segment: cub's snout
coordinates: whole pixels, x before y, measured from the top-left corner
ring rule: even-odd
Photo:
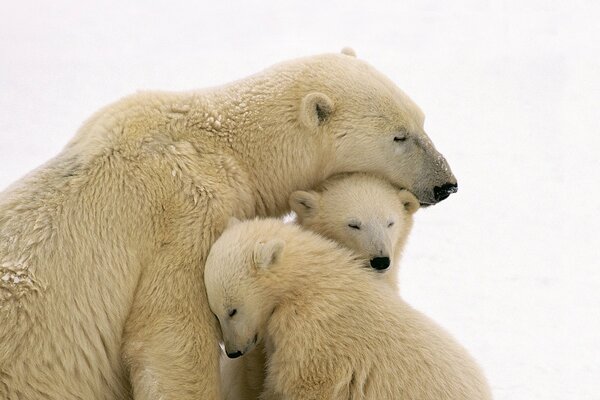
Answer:
[[[388,269],[390,265],[390,258],[388,257],[376,257],[372,259],[371,258],[370,263],[371,267],[379,271],[382,271]]]

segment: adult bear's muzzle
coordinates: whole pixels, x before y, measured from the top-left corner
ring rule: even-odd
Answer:
[[[456,193],[458,189],[457,183],[446,183],[441,186],[435,186],[433,190],[434,190],[434,198],[436,202],[439,202],[445,199],[451,195],[449,194]]]

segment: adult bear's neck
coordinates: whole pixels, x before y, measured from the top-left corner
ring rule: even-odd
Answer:
[[[299,107],[304,91],[298,87],[294,74],[271,72],[257,75],[224,87],[194,94],[198,105],[190,117],[196,120],[190,125],[201,127],[188,140],[195,141],[198,148],[202,148],[202,142],[207,140],[218,143],[219,148],[233,157],[247,175],[256,206],[256,216],[279,216],[289,211],[288,200],[290,194],[295,190],[311,188],[328,176],[332,152],[326,136],[320,132],[310,131],[298,122]]]

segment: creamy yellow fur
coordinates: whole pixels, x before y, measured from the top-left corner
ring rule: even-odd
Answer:
[[[376,277],[388,284],[393,290],[397,290],[399,261],[413,223],[413,213],[420,207],[417,200],[409,191],[396,189],[384,179],[369,174],[355,173],[335,176],[320,184],[316,192],[296,191],[290,197],[290,206],[297,215],[297,223],[305,228],[329,238],[354,251],[362,260],[365,268],[370,268],[369,261],[373,256],[386,255],[392,259],[389,269],[376,273]],[[231,359],[222,356],[221,365],[221,379],[224,398],[228,400],[246,400],[257,399],[262,391],[266,368],[264,347],[261,343],[255,350],[241,358]],[[347,225],[349,221],[361,223],[361,230],[354,230]]]
[[[185,93],[146,92],[136,94],[108,106],[91,117],[59,155],[0,194],[0,398],[171,399],[219,398],[218,328],[208,306],[203,281],[203,265],[209,249],[230,216],[280,215],[288,210],[288,197],[294,190],[310,188],[336,172],[371,171],[413,191],[422,202],[431,203],[433,187],[455,180],[442,157],[435,150],[423,130],[423,114],[399,89],[363,61],[338,53],[289,61],[250,77],[221,87]],[[393,136],[399,130],[409,132],[414,142],[394,147]]]
[[[242,222],[227,229],[215,243],[207,259],[205,277],[210,306],[221,323],[226,352],[251,351],[256,338],[265,344],[268,369],[262,399],[310,400],[323,399],[485,400],[491,398],[487,383],[478,367],[466,351],[436,324],[401,300],[390,286],[381,282],[373,270],[366,269],[351,251],[311,232],[273,219]],[[237,312],[230,318],[233,309]]]
[[[400,259],[413,224],[413,215],[419,207],[418,200],[407,190],[399,190],[382,178],[370,174],[356,173],[335,176],[320,184],[316,191],[298,191],[291,194],[290,204],[297,216],[297,222],[304,227],[333,240],[352,250],[364,259],[364,263],[368,267],[370,258],[385,256],[391,259],[390,267],[378,274],[395,289],[398,284],[398,274]],[[359,230],[349,229],[349,223],[361,225]]]

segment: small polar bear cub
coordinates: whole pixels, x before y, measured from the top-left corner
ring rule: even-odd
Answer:
[[[413,224],[413,215],[419,208],[419,202],[413,194],[406,190],[399,190],[383,178],[363,173],[355,173],[336,176],[324,182],[317,191],[295,191],[290,197],[290,206],[297,216],[297,222],[304,227],[340,243],[358,254],[374,269],[383,273],[386,279],[393,287],[397,287],[398,265],[409,234]]]
[[[264,343],[267,365],[266,377],[261,399],[289,399],[294,400],[327,399],[483,400],[492,398],[485,378],[466,350],[433,322],[407,304],[387,285],[381,282],[376,271],[366,268],[353,252],[328,239],[294,225],[274,219],[256,220],[241,222],[233,221],[212,247],[207,258],[204,277],[210,307],[220,322],[226,353],[231,357],[241,356],[252,350],[257,343]]]

